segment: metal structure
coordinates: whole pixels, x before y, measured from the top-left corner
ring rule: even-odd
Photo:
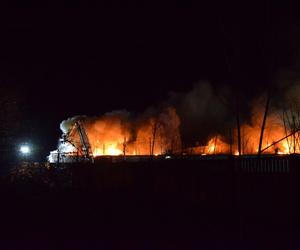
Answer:
[[[92,161],[93,161],[93,155],[91,146],[87,135],[84,127],[81,121],[76,121],[73,126],[69,133],[63,136],[63,140],[72,144],[77,150],[77,152],[78,156],[82,156],[86,159]],[[79,146],[74,143],[73,140],[74,137],[76,132],[78,133],[80,140],[80,144]]]

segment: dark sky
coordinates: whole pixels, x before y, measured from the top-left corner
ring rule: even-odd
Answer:
[[[61,10],[53,9],[25,9],[11,10],[1,17],[0,32],[1,36],[0,59],[0,77],[3,84],[14,86],[24,96],[24,117],[32,122],[31,135],[39,141],[47,141],[46,149],[54,147],[59,133],[59,124],[61,120],[78,114],[97,115],[116,109],[139,111],[166,98],[169,91],[188,91],[194,83],[200,80],[207,80],[217,87],[226,84],[245,92],[245,96],[253,96],[272,84],[281,70],[292,68],[298,65],[298,48],[300,27],[292,6],[273,5],[269,4],[251,5],[220,4],[214,3],[193,7],[193,2],[185,2],[185,8],[158,11],[154,8],[142,9],[113,8],[108,10],[94,8],[90,9],[73,8]]]

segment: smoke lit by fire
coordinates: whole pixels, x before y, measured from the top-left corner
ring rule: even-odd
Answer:
[[[160,113],[154,113],[150,115],[146,114],[136,118],[132,118],[128,112],[121,111],[109,113],[96,118],[78,117],[72,118],[62,122],[61,127],[65,133],[69,132],[72,126],[77,119],[81,119],[91,146],[93,156],[112,155],[153,155],[164,154],[170,152],[178,152],[180,148],[181,144],[179,129],[180,122],[177,114],[174,108],[166,108]],[[70,139],[76,147],[80,147],[81,142],[78,134],[74,134]]]
[[[263,154],[282,154],[299,153],[300,149],[299,138],[300,134],[296,132],[299,127],[299,113],[297,116],[297,112],[290,110],[286,111],[280,110],[273,110],[268,113],[265,127],[263,135],[262,145],[261,149]],[[241,154],[257,154],[258,152],[260,135],[261,133],[263,116],[265,111],[263,106],[256,106],[253,108],[250,122],[241,125]],[[198,154],[229,154],[238,155],[237,136],[237,129],[233,128],[233,133],[225,138],[224,135],[216,134],[209,139],[207,145],[194,147],[192,152]]]
[[[215,101],[217,98],[209,84],[202,84],[186,95],[175,94],[175,105],[159,110],[150,109],[137,116],[125,111],[116,111],[97,117],[73,117],[61,122],[61,128],[64,134],[68,136],[68,140],[60,143],[56,152],[74,154],[78,154],[78,150],[82,145],[78,133],[70,133],[76,121],[81,121],[88,138],[93,156],[116,155],[151,155],[174,154],[186,154],[209,155],[226,154],[239,155],[238,149],[237,126],[233,111],[225,124],[221,122],[230,114],[227,109],[221,107],[221,101]],[[294,99],[289,95],[285,106],[274,106],[268,110],[261,148],[263,154],[287,154],[300,152],[299,134],[297,130],[300,126],[300,110],[297,99],[296,91],[289,91],[294,95]],[[241,147],[240,154],[257,154],[262,127],[262,123],[265,110],[265,97],[262,102],[253,104],[250,119],[241,121],[240,131]],[[200,142],[192,144],[182,144],[182,134],[189,130],[210,134],[205,143],[194,135],[194,142]],[[212,133],[215,124],[218,128],[223,127],[222,132]],[[214,119],[215,123],[208,127],[207,119]],[[220,107],[218,111],[214,111],[211,106]],[[207,131],[200,125],[205,124]],[[196,125],[192,125],[191,121],[196,121]]]

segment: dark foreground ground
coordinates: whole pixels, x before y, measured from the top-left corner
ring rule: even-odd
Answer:
[[[126,163],[99,162],[92,166],[81,164],[74,165],[62,170],[54,169],[33,172],[29,178],[2,178],[1,187],[1,249],[153,249],[298,249],[300,245],[300,234],[298,178],[296,172],[242,173],[236,169],[236,164],[230,160],[206,161],[182,161]]]

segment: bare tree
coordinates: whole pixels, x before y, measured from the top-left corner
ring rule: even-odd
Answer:
[[[151,131],[152,135],[151,133],[152,138],[151,136],[150,149],[150,155],[153,156],[154,154],[155,145],[156,139],[158,132],[159,129],[161,125],[159,120],[159,116],[158,118],[157,116],[153,118],[151,124]]]
[[[289,107],[285,107],[282,111],[282,115],[281,117],[283,121],[286,136],[287,146],[288,144],[289,153],[296,153],[300,151],[300,135],[299,131],[300,125],[300,110],[299,106],[300,105],[295,102],[291,102],[291,104]]]

